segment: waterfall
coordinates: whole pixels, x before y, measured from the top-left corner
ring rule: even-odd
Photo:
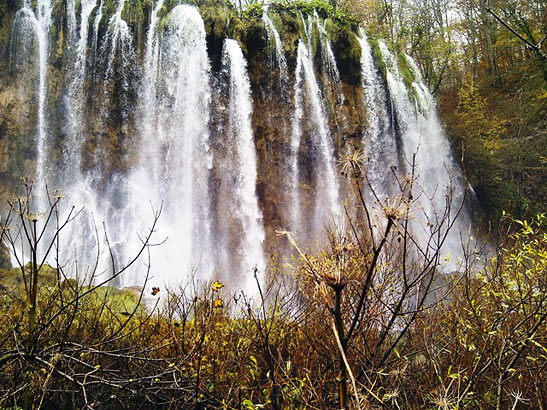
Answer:
[[[339,183],[336,171],[334,151],[334,142],[328,127],[328,121],[323,104],[321,91],[315,75],[310,33],[308,37],[308,46],[300,39],[298,44],[295,89],[295,110],[291,140],[291,154],[290,163],[292,183],[292,198],[291,213],[293,220],[291,229],[297,233],[302,222],[300,208],[298,186],[300,185],[301,174],[298,168],[299,152],[305,127],[309,127],[312,147],[312,156],[311,160],[315,169],[314,182],[315,187],[312,232],[323,229],[325,225],[338,219],[342,214],[339,193]]]
[[[295,73],[294,96],[294,112],[290,144],[289,167],[290,189],[289,217],[290,223],[290,228],[293,233],[298,234],[302,232],[301,225],[301,220],[300,185],[299,158],[302,129],[301,124],[304,114],[303,100],[304,96],[303,93],[304,71],[303,69],[304,57],[300,57],[300,52],[305,53],[305,48],[300,39],[298,47],[298,53],[297,64]]]
[[[87,50],[89,29],[89,19],[96,5],[96,0],[81,0],[80,6],[81,8],[79,37],[74,51],[72,54],[72,64],[69,75],[70,81],[68,88],[68,131],[69,137],[65,145],[65,160],[66,166],[64,178],[65,183],[69,178],[73,184],[81,179],[81,151],[84,141],[84,137],[83,133],[84,129],[84,118],[86,98],[86,91],[84,86],[86,79]]]
[[[68,81],[66,98],[67,112],[66,125],[68,137],[63,148],[63,171],[57,184],[62,194],[66,196],[69,206],[60,213],[62,218],[67,216],[71,206],[79,213],[77,223],[70,224],[59,236],[61,247],[58,263],[73,275],[83,281],[114,271],[108,250],[110,246],[114,256],[114,262],[118,267],[126,261],[120,249],[116,235],[119,227],[112,218],[111,214],[118,214],[112,193],[112,185],[122,185],[113,176],[105,189],[101,190],[96,182],[105,177],[98,169],[82,170],[82,153],[86,140],[86,117],[88,94],[86,88],[87,60],[90,18],[97,5],[96,0],[81,0],[80,7],[79,31],[74,17],[75,27],[70,27],[71,13],[75,13],[75,5],[68,8],[69,29],[75,32],[68,35],[76,38],[68,45],[73,48],[69,54],[67,76]],[[112,19],[106,42],[111,41],[112,55],[116,53],[118,41],[131,44],[132,39],[128,30],[123,34],[114,34],[123,23]],[[98,40],[98,29],[102,16],[102,1],[93,22],[93,48]],[[114,17],[119,16],[124,5],[121,1]],[[104,161],[99,149],[95,161],[100,162]],[[122,54],[126,51],[123,46],[119,48]]]
[[[48,155],[51,142],[49,137],[47,115],[48,75],[49,33],[52,20],[53,0],[36,0],[36,10],[32,11],[30,0],[25,0],[22,7],[15,16],[13,36],[23,44],[18,45],[17,53],[22,52],[25,56],[17,56],[18,60],[26,59],[29,61],[35,58],[32,43],[35,39],[37,46],[37,66],[38,70],[37,103],[36,150],[37,163],[36,178],[40,181],[47,181],[49,176],[48,167]],[[46,202],[44,189],[38,189],[36,198],[37,206],[42,208]]]
[[[131,31],[126,21],[121,18],[125,3],[125,0],[118,0],[118,2],[115,14],[110,19],[108,25],[108,31],[102,49],[103,55],[107,55],[106,60],[106,66],[104,78],[106,84],[104,88],[106,94],[108,97],[108,85],[112,80],[114,73],[116,56],[120,59],[119,67],[122,83],[122,88],[125,93],[130,88],[129,79],[129,74],[133,69],[133,65],[135,61],[135,52],[133,46],[133,40]],[[106,104],[110,100],[106,97]]]
[[[159,38],[157,30],[158,18],[157,13],[163,6],[163,0],[158,0],[151,13],[150,24],[147,35],[142,84],[141,89],[142,97],[140,109],[140,115],[142,116],[141,127],[142,138],[152,140],[151,136],[153,131],[154,125],[156,106],[156,83],[158,75],[159,53]]]
[[[161,218],[156,229],[156,240],[167,239],[162,246],[151,250],[151,261],[154,271],[154,280],[160,283],[174,285],[186,282],[194,271],[202,281],[210,276],[215,263],[212,259],[209,175],[212,165],[208,131],[211,93],[209,82],[210,71],[206,47],[204,23],[197,9],[193,6],[183,5],[176,6],[169,15],[162,33],[157,32],[157,12],[161,9],[163,1],[159,0],[153,10],[148,34],[141,94],[141,142],[139,163],[129,179],[129,190],[131,194],[129,217],[142,232],[152,220],[151,204],[158,210],[163,201]],[[136,242],[129,251],[138,249],[140,243]]]
[[[343,92],[341,79],[332,47],[327,31],[327,19],[321,21],[316,9],[312,20],[309,15],[310,27],[313,27],[313,23],[317,28],[318,36],[321,53],[322,68],[324,79],[323,91],[327,100],[331,102],[328,106],[328,116],[333,124],[332,131],[332,137],[333,139],[340,135],[343,128],[347,125],[344,110],[345,97]]]
[[[454,222],[454,227],[450,231],[443,249],[449,256],[448,269],[455,269],[463,257],[462,242],[466,244],[470,235],[471,220],[464,195],[466,189],[470,190],[467,195],[474,196],[471,186],[466,186],[461,170],[452,157],[449,143],[438,117],[435,100],[428,88],[423,81],[421,73],[411,56],[405,55],[407,63],[414,77],[411,87],[415,97],[415,107],[421,132],[429,137],[424,143],[423,150],[416,160],[423,163],[420,171],[428,181],[435,181],[436,186],[444,189],[445,195],[437,195],[432,198],[436,214],[441,214],[448,204],[451,208],[450,222]],[[456,212],[460,206],[464,206],[461,212],[455,220]],[[431,185],[426,192],[435,192],[435,188]]]
[[[93,47],[93,68],[95,72],[95,66],[97,57],[98,43],[99,28],[103,15],[103,10],[104,0],[101,0],[100,4],[97,10],[93,24],[93,39],[92,43]]]
[[[96,6],[96,0],[80,0],[80,27],[77,31],[75,14],[73,23],[75,27],[68,27],[75,32],[69,35],[71,48],[68,59],[67,77],[68,83],[65,97],[67,138],[63,147],[62,170],[57,182],[60,192],[67,197],[69,204],[74,206],[80,212],[77,224],[68,225],[64,232],[60,234],[59,239],[62,244],[58,262],[66,267],[81,279],[88,278],[92,272],[97,251],[97,247],[89,240],[95,236],[95,231],[100,222],[94,219],[100,215],[97,195],[91,179],[82,171],[82,150],[85,145],[87,100],[88,93],[85,86],[87,75],[87,61],[89,30],[89,19]],[[76,12],[73,3],[67,11],[70,23],[71,14]],[[63,218],[67,217],[70,207],[59,214]]]
[[[458,209],[462,205],[464,189],[462,182],[461,170],[455,165],[450,153],[449,146],[437,116],[434,100],[421,79],[419,71],[411,58],[406,56],[406,61],[414,75],[414,81],[410,88],[414,93],[413,103],[400,73],[397,60],[384,43],[379,40],[379,46],[386,69],[386,78],[401,137],[403,160],[400,166],[402,172],[409,172],[414,157],[416,178],[415,191],[416,213],[413,223],[413,229],[422,246],[426,245],[431,234],[429,225],[441,222],[445,216],[446,208],[450,206],[449,220],[444,223],[440,233],[446,232],[448,222],[452,223]],[[469,227],[469,220],[464,207],[456,225],[449,233],[442,251],[456,259],[462,255],[461,239],[459,234],[465,234]]]
[[[265,236],[264,229],[262,225],[262,214],[260,210],[256,193],[257,171],[257,163],[251,119],[252,109],[252,103],[246,62],[241,49],[236,40],[226,38],[222,53],[222,64],[224,72],[228,75],[228,94],[227,123],[225,127],[226,151],[227,162],[223,165],[224,183],[228,184],[221,206],[226,209],[225,217],[232,216],[239,229],[233,232],[237,244],[235,248],[240,260],[239,262],[242,288],[247,294],[256,294],[256,286],[252,271],[257,267],[259,278],[263,278],[266,266],[263,250],[263,243]]]
[[[67,19],[67,38],[68,42],[72,44],[76,42],[77,21],[76,20],[76,0],[67,0],[66,2],[67,16],[66,21]]]
[[[97,124],[101,132],[95,144],[93,159],[93,165],[95,169],[95,179],[100,182],[110,168],[115,167],[112,163],[113,158],[107,144],[104,143],[103,137],[115,127],[119,130],[118,143],[122,149],[122,154],[116,159],[119,163],[127,160],[130,153],[130,147],[124,144],[134,131],[131,127],[133,124],[132,117],[135,113],[134,106],[134,98],[138,91],[137,87],[140,71],[136,53],[133,44],[133,34],[127,22],[121,18],[125,4],[125,0],[118,0],[116,10],[108,22],[108,27],[100,48],[100,56],[103,64],[95,68],[103,71],[97,79],[96,109],[95,113],[100,119]]]
[[[358,39],[362,49],[361,58],[361,77],[364,99],[363,103],[367,116],[367,126],[363,147],[367,162],[367,173],[368,179],[377,195],[382,198],[392,195],[396,192],[395,182],[390,170],[393,166],[397,167],[399,162],[397,154],[397,142],[395,132],[390,121],[390,115],[384,84],[379,70],[374,61],[368,38],[364,30],[360,28],[360,35]]]
[[[88,40],[90,20],[93,11],[96,7],[96,0],[81,0],[80,7],[79,31],[74,27],[74,35],[77,39],[70,54],[67,78],[67,110],[66,127],[68,131],[68,137],[63,150],[63,172],[57,184],[62,194],[67,196],[69,207],[60,213],[61,217],[66,217],[72,206],[78,214],[77,222],[69,225],[59,236],[61,250],[58,256],[59,260],[48,262],[60,264],[75,277],[83,281],[99,278],[118,270],[131,259],[129,249],[134,250],[129,239],[136,235],[134,230],[141,227],[127,219],[127,214],[130,210],[127,182],[122,175],[106,175],[104,171],[107,159],[102,144],[97,144],[93,160],[96,166],[82,171],[82,151],[86,143],[87,103],[86,81]],[[132,64],[135,60],[131,32],[126,22],[121,19],[124,1],[120,0],[117,5],[116,12],[109,21],[108,31],[101,47],[101,53],[107,60],[104,72],[103,100],[99,115],[102,121],[110,115],[111,85],[115,73],[122,78],[122,90],[115,103],[125,105],[125,95],[130,89],[128,73],[133,70]],[[98,30],[102,15],[102,1],[93,22],[93,48],[98,40]],[[119,285],[123,284],[123,278],[114,282]],[[132,283],[142,283],[142,277]],[[69,8],[69,19],[73,9]]]
[[[322,59],[323,64],[326,70],[337,86],[341,85],[340,76],[332,49],[331,44],[326,28],[326,20],[321,22],[317,13],[317,11],[314,11],[314,16],[312,21],[311,16],[308,17],[309,21],[308,35],[310,39],[311,37],[312,24],[315,24],[317,28],[321,47]]]
[[[244,44],[209,33],[197,7],[164,0],[149,1],[144,9],[151,13],[141,37],[142,17],[124,21],[122,14],[137,11],[140,6],[125,0],[68,0],[54,11],[65,14],[54,19],[60,27],[52,28],[53,0],[25,0],[15,18],[9,53],[22,75],[12,88],[20,87],[21,107],[28,107],[37,114],[8,120],[22,122],[21,130],[35,128],[36,178],[41,188],[45,183],[69,197],[61,218],[74,205],[79,214],[77,221],[61,232],[59,260],[69,275],[83,280],[93,272],[106,275],[126,265],[136,254],[153,221],[154,211],[161,210],[152,241],[149,252],[115,283],[120,286],[142,285],[150,263],[150,285],[173,288],[193,277],[199,280],[220,279],[233,290],[243,289],[250,296],[257,292],[252,270],[257,268],[262,282],[267,265],[265,251],[277,250],[273,232],[280,227],[289,228],[303,247],[314,246],[328,225],[342,222],[343,181],[339,178],[336,165],[338,151],[362,142],[367,158],[366,173],[381,201],[396,195],[399,189],[390,167],[402,174],[409,171],[409,164],[415,154],[418,193],[411,227],[421,241],[428,236],[426,218],[440,218],[449,194],[455,206],[462,200],[464,185],[459,168],[454,164],[438,118],[434,100],[411,57],[394,55],[379,41],[380,61],[375,61],[365,30],[355,33],[361,46],[361,75],[362,101],[351,107],[359,93],[345,70],[357,61],[337,67],[335,43],[329,39],[327,22],[314,12],[302,18],[304,33],[289,25],[282,29],[266,5],[262,18],[267,37],[267,47],[260,51],[264,38]],[[444,249],[457,256],[458,234],[467,230],[467,215],[462,215]],[[247,62],[243,52],[263,53],[273,71],[269,78],[255,53]],[[405,83],[398,63],[406,63],[413,76],[413,84]],[[38,191],[39,211],[47,205],[44,192]],[[366,127],[353,121],[366,117]],[[344,91],[356,92],[346,101]],[[28,85],[22,83],[27,77],[35,80]],[[30,132],[21,131],[21,141]],[[288,42],[301,36],[295,45]]]
[[[279,74],[278,78],[281,83],[279,88],[283,88],[284,84],[288,78],[288,69],[286,59],[282,42],[279,33],[276,28],[269,16],[268,12],[268,8],[266,5],[263,14],[262,19],[266,28],[269,44],[270,50],[271,48],[270,54],[274,56],[275,64],[279,69]]]

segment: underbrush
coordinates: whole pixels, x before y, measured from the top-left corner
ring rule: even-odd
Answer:
[[[454,273],[441,273],[447,262],[440,251],[446,231],[437,226],[430,234],[439,240],[421,249],[407,228],[412,200],[412,179],[408,179],[399,199],[383,206],[379,227],[368,226],[368,216],[360,222],[350,219],[347,232],[332,233],[323,252],[311,255],[301,250],[289,232],[283,232],[295,247],[291,264],[273,267],[267,284],[257,283],[257,295],[251,299],[240,293],[231,294],[221,282],[193,283],[179,289],[116,289],[108,280],[83,284],[68,278],[62,268],[36,264],[37,257],[18,269],[0,271],[0,408],[72,409],[207,408],[245,409],[414,408],[543,408],[547,395],[545,383],[547,362],[547,237],[544,214],[528,222],[505,217],[499,247],[487,257],[478,249],[468,249]],[[18,211],[4,220],[3,226],[19,226],[34,246],[43,238],[24,200],[12,200],[12,209]],[[14,233],[5,227],[3,241],[12,243]],[[359,174],[360,169],[350,162],[344,172]],[[363,199],[363,213],[370,211]],[[111,276],[122,274],[126,267]]]

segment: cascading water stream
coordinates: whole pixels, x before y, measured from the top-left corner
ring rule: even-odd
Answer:
[[[266,48],[268,60],[268,64],[272,71],[269,81],[272,93],[268,96],[267,128],[277,128],[280,136],[290,135],[291,131],[292,101],[293,97],[285,51],[283,43],[277,28],[271,18],[266,4],[262,17],[267,36],[267,44]],[[281,205],[283,209],[279,216],[279,226],[297,226],[293,221],[298,221],[299,217],[290,213],[297,212],[298,198],[293,198],[296,191],[295,180],[287,178],[279,189],[284,192],[289,192],[289,196],[284,199]],[[286,147],[287,141],[283,138],[281,145],[271,158],[273,163],[279,164],[279,171],[297,177],[297,155],[291,156],[290,163],[282,156],[283,147]],[[263,193],[269,197],[277,187],[270,185],[271,191]],[[267,204],[264,210],[265,214],[269,212]],[[289,146],[292,152],[299,149]]]
[[[87,59],[87,49],[89,30],[89,19],[96,6],[96,0],[81,0],[80,7],[81,7],[79,37],[72,55],[72,62],[69,75],[70,81],[68,88],[68,105],[67,109],[68,113],[68,129],[69,137],[64,149],[65,172],[63,178],[65,184],[70,184],[77,183],[82,178],[81,167],[81,151],[84,140],[84,118],[86,98],[86,92],[85,88]]]
[[[141,89],[142,97],[140,109],[140,113],[143,119],[140,124],[141,128],[141,132],[143,140],[150,139],[155,125],[156,95],[160,46],[159,42],[158,29],[158,12],[163,6],[163,0],[158,0],[151,13],[150,24],[147,35],[146,48],[144,62],[143,76]]]
[[[97,95],[97,114],[101,119],[102,133],[108,133],[108,129],[113,125],[120,125],[121,134],[126,136],[133,132],[129,128],[131,121],[131,116],[134,112],[130,94],[137,90],[135,85],[139,72],[136,53],[133,44],[133,38],[131,30],[127,22],[121,18],[125,4],[125,0],[118,0],[116,11],[109,20],[107,32],[101,45],[100,55],[104,63],[98,68],[103,70],[102,81],[102,88],[98,87],[101,91]],[[100,180],[108,166],[108,154],[102,141],[95,145],[94,162],[93,166],[95,173],[94,178]],[[115,191],[117,188],[112,187]]]
[[[395,182],[390,172],[385,172],[393,166],[398,167],[397,145],[396,136],[389,120],[390,116],[384,84],[379,70],[374,62],[371,48],[365,31],[361,28],[358,40],[361,46],[361,80],[363,89],[364,105],[367,116],[367,127],[363,144],[363,150],[367,158],[367,176],[376,194],[382,198],[389,196],[395,192]]]
[[[30,208],[39,214],[48,210],[48,199],[46,193],[45,184],[50,182],[50,168],[49,164],[50,150],[52,142],[49,134],[48,113],[48,101],[49,41],[49,34],[52,21],[53,4],[51,0],[37,0],[34,11],[30,0],[24,0],[22,7],[15,16],[11,42],[11,50],[17,64],[22,62],[26,65],[32,62],[30,78],[37,78],[35,91],[37,103],[36,130],[35,136],[36,158],[36,179],[41,182],[34,190],[34,202]],[[20,263],[26,263],[29,253],[28,246],[22,242],[20,248],[15,244],[16,249],[11,250],[12,263],[15,267]],[[38,249],[38,258],[42,257],[43,249]],[[19,259],[15,258],[14,253],[19,254]]]
[[[289,216],[290,224],[290,228],[293,233],[299,234],[301,219],[300,187],[299,156],[302,130],[301,125],[304,116],[303,97],[304,99],[303,90],[304,75],[303,70],[303,58],[297,58],[297,63],[295,75],[294,94],[294,114],[292,123],[292,127],[290,143],[289,168],[290,188]],[[299,41],[298,50],[300,54],[301,41]]]
[[[134,69],[134,64],[136,59],[131,30],[126,21],[122,19],[122,14],[125,4],[125,0],[118,0],[116,11],[109,21],[107,34],[104,42],[102,46],[101,54],[105,56],[106,66],[104,73],[104,92],[103,105],[108,106],[110,100],[108,90],[113,79],[116,66],[117,68],[116,75],[120,75],[121,81],[122,93],[125,94],[130,90],[130,74]],[[118,56],[120,64],[114,64]],[[108,116],[108,110],[102,114]]]
[[[324,79],[323,90],[326,100],[330,102],[327,106],[328,116],[334,124],[333,131],[333,138],[338,135],[346,122],[344,110],[345,97],[343,92],[341,79],[332,47],[327,30],[327,19],[321,21],[316,9],[314,12],[313,19],[309,15],[310,28],[309,30],[310,34],[314,24],[317,29],[319,44],[321,49],[321,53]]]
[[[40,181],[45,181],[46,171],[47,152],[49,143],[48,138],[46,116],[48,67],[49,45],[48,37],[51,21],[51,15],[53,6],[50,0],[38,0],[36,18],[35,22],[36,34],[38,42],[39,66],[39,92],[38,115],[38,127],[37,150],[38,166],[37,179]]]
[[[97,4],[95,0],[81,0],[80,7],[79,31],[75,25],[68,62],[68,82],[66,100],[67,116],[66,120],[68,137],[63,148],[63,168],[58,185],[70,204],[80,211],[77,224],[69,225],[61,235],[59,239],[62,244],[58,261],[81,279],[88,279],[93,272],[96,261],[97,248],[106,250],[107,246],[96,234],[95,230],[100,228],[102,220],[100,201],[91,177],[82,170],[82,151],[85,143],[87,90],[85,86],[87,77],[87,60],[90,18]],[[104,261],[100,268],[107,271]],[[74,12],[69,8],[68,13]]]
[[[124,217],[129,208],[128,203],[127,181],[120,175],[105,175],[103,168],[107,159],[102,144],[97,144],[93,160],[96,166],[82,170],[82,151],[85,141],[85,131],[87,93],[85,88],[89,29],[89,21],[96,4],[96,0],[80,0],[80,26],[76,43],[72,55],[72,64],[69,70],[67,104],[69,137],[63,153],[64,171],[58,184],[62,192],[67,194],[69,203],[79,211],[78,223],[70,225],[60,237],[61,249],[58,262],[63,265],[76,276],[85,281],[103,274],[110,274],[119,269],[129,261],[128,228],[123,224],[128,222]],[[102,107],[100,111],[101,120],[108,118],[111,108],[110,83],[115,72],[122,78],[121,104],[125,103],[124,98],[130,87],[127,75],[133,68],[134,54],[131,31],[121,16],[125,1],[120,0],[117,5],[116,12],[110,19],[106,36],[100,49],[107,62],[104,71]],[[102,3],[94,19],[94,37],[99,38],[97,33],[102,16]],[[122,284],[122,280],[118,280],[116,284]]]
[[[76,42],[77,23],[76,18],[76,0],[66,0],[66,7],[67,11],[66,15],[67,31],[67,36],[68,42],[72,44]]]
[[[372,52],[368,39],[364,30],[361,27],[358,39],[361,46],[361,75],[362,85],[364,92],[365,106],[368,121],[367,136],[372,140],[378,139],[381,135],[383,130],[380,123],[381,119],[388,112],[382,108],[385,108],[385,95],[382,84],[380,75],[374,63]]]
[[[105,47],[110,47],[110,53],[108,57],[107,66],[105,72],[105,78],[109,78],[112,74],[113,66],[116,55],[116,51],[119,49],[122,54],[122,65],[125,66],[125,62],[127,58],[124,54],[125,48],[132,44],[131,32],[126,22],[121,17],[125,4],[125,0],[118,0],[118,2],[115,14],[110,19],[108,25],[108,34],[105,43]]]
[[[313,28],[313,23],[317,27],[322,55],[322,60],[326,70],[338,88],[341,95],[341,85],[340,76],[332,49],[331,44],[326,28],[326,20],[321,22],[316,10],[314,12],[313,20],[310,15],[308,18],[308,42],[311,38],[311,32]]]
[[[256,267],[259,280],[263,279],[266,266],[263,248],[265,236],[262,220],[262,214],[260,210],[256,193],[257,171],[257,162],[251,121],[252,109],[252,103],[246,62],[241,49],[236,40],[226,38],[222,54],[222,66],[228,77],[228,99],[226,133],[224,138],[228,138],[228,158],[229,164],[225,178],[230,179],[232,195],[224,197],[225,205],[228,211],[227,215],[233,215],[241,229],[238,235],[236,248],[240,258],[239,266],[242,289],[248,294],[253,295],[257,293],[256,286],[252,272]]]
[[[37,43],[38,83],[37,91],[38,97],[36,147],[37,166],[36,177],[38,181],[46,181],[49,175],[47,171],[50,140],[49,142],[47,118],[48,72],[49,42],[48,38],[52,19],[52,15],[53,5],[51,0],[37,0],[35,12],[32,10],[30,0],[25,0],[22,9],[18,12],[14,24],[16,32],[19,28],[25,32],[26,24],[30,25],[32,33],[22,32],[21,35],[23,41],[30,41],[33,35]],[[36,201],[37,205],[41,210],[45,205],[46,201],[44,189],[38,188],[36,195]],[[26,48],[27,51],[32,52],[31,47]]]
[[[273,55],[275,59],[275,64],[279,69],[279,74],[278,78],[281,83],[281,89],[288,80],[288,69],[286,59],[282,42],[278,31],[269,16],[268,11],[268,7],[266,6],[263,13],[262,19],[266,28],[269,43],[272,44],[273,42],[273,47],[269,46],[273,49]]]
[[[416,114],[413,105],[410,101],[408,91],[400,72],[397,60],[383,41],[379,41],[378,44],[386,70],[386,79],[393,109],[393,114],[396,118],[397,123],[399,128],[399,132],[402,137],[403,153],[402,163],[399,165],[403,167],[402,171],[408,171],[413,157],[416,154],[421,142],[422,136],[417,128]]]
[[[295,53],[286,56],[277,17],[265,10],[262,16],[270,48],[263,50],[273,72],[269,79],[256,71],[263,68],[254,56],[248,66],[238,42],[227,39],[219,56],[221,42],[207,37],[204,22],[196,7],[154,0],[145,38],[133,35],[130,24],[122,19],[123,8],[134,4],[119,0],[113,5],[103,0],[67,0],[62,29],[51,31],[53,0],[25,1],[16,18],[12,38],[15,48],[10,50],[25,76],[36,79],[32,86],[16,84],[26,94],[21,105],[36,110],[36,178],[41,186],[46,182],[69,197],[69,207],[83,208],[75,225],[63,230],[59,240],[62,249],[58,261],[70,275],[82,280],[94,272],[106,275],[126,265],[139,249],[153,219],[153,210],[163,209],[152,240],[162,246],[150,247],[150,285],[173,288],[192,279],[221,279],[233,290],[242,289],[249,295],[257,294],[253,271],[256,266],[261,281],[266,268],[264,237],[289,219],[288,227],[304,247],[315,245],[327,225],[341,222],[343,185],[336,170],[337,150],[351,144],[351,137],[362,131],[361,124],[344,124],[341,116],[366,113],[367,125],[362,144],[368,157],[367,174],[381,200],[395,196],[399,190],[389,170],[394,165],[399,175],[409,171],[409,162],[416,156],[417,186],[424,192],[415,196],[418,208],[411,221],[416,237],[427,238],[426,215],[433,220],[445,209],[447,194],[457,204],[464,190],[458,169],[453,162],[435,110],[435,103],[411,57],[404,57],[415,81],[411,85],[404,82],[398,68],[399,62],[383,43],[379,43],[386,79],[380,70],[381,62],[375,61],[365,31],[360,31],[363,107],[353,107],[342,91],[352,89],[344,70],[340,76],[325,22],[315,13],[302,19],[305,31]],[[148,261],[142,258],[115,283],[120,286],[143,285]],[[467,220],[462,215],[444,249],[454,256],[458,234],[465,232]],[[294,83],[289,86],[287,60],[296,59]],[[257,80],[256,108],[254,114],[249,77]],[[299,33],[284,27],[285,41]],[[63,132],[64,139],[54,139],[55,129]],[[41,211],[46,198],[39,194]],[[68,64],[59,71],[58,62]],[[292,90],[294,106],[289,103]]]
[[[333,139],[329,131],[321,92],[315,75],[311,45],[311,33],[308,31],[308,46],[301,39],[298,44],[295,89],[295,112],[292,126],[290,166],[292,182],[292,198],[291,213],[293,221],[291,229],[297,232],[301,222],[301,213],[298,188],[300,181],[300,172],[298,168],[298,159],[305,119],[310,123],[306,125],[311,127],[311,136],[314,153],[315,185],[314,213],[312,231],[324,228],[324,225],[337,220],[342,215],[339,194],[339,183],[336,171]],[[307,108],[309,112],[309,118],[304,115]]]
[[[93,50],[93,72],[95,75],[95,67],[97,56],[98,47],[99,39],[98,40],[99,35],[99,31],[100,23],[102,19],[103,15],[103,10],[104,0],[101,0],[100,4],[98,7],[93,24],[93,38],[92,42]]]
[[[474,193],[471,187],[466,185],[461,170],[454,160],[450,151],[450,146],[438,116],[435,99],[424,82],[421,73],[412,57],[405,55],[406,60],[414,78],[411,88],[414,94],[416,104],[415,109],[417,114],[419,126],[423,133],[429,136],[421,155],[417,160],[426,164],[424,172],[428,181],[438,177],[438,186],[446,188],[446,196],[438,195],[433,198],[434,206],[438,213],[449,203],[451,207],[451,218],[454,225],[449,234],[443,249],[452,256],[449,268],[455,268],[457,264],[463,257],[462,242],[467,245],[468,239],[471,235],[470,228],[472,224],[467,205],[467,197],[472,197]],[[462,208],[456,220],[455,217],[460,207]],[[428,158],[436,158],[436,161],[427,161]]]
[[[448,234],[442,250],[453,257],[455,263],[462,254],[461,234],[465,235],[469,222],[464,203],[464,190],[461,180],[461,172],[454,163],[449,150],[449,144],[443,132],[437,116],[434,101],[421,79],[419,71],[410,57],[406,56],[407,62],[414,74],[414,81],[410,89],[414,91],[415,104],[411,102],[409,92],[399,71],[397,60],[381,40],[379,46],[386,69],[386,78],[401,136],[403,157],[402,169],[408,171],[415,160],[416,191],[414,195],[418,208],[412,228],[424,247],[430,235],[430,227],[442,222],[444,226],[441,230],[442,235],[446,232],[448,223],[452,223],[460,207],[463,207],[456,224]],[[446,214],[448,206],[450,213]],[[448,268],[454,268],[454,263]]]
[[[157,32],[157,12],[161,9],[163,1],[159,0],[152,13],[151,24],[147,38],[147,47],[141,92],[143,96],[141,106],[142,118],[140,126],[141,142],[139,163],[129,179],[128,188],[131,193],[130,208],[125,211],[127,218],[132,220],[138,232],[145,231],[152,218],[150,203],[158,210],[163,201],[161,218],[156,229],[157,240],[167,239],[161,247],[150,250],[155,282],[174,285],[186,281],[194,271],[202,281],[211,276],[214,263],[211,243],[209,178],[212,166],[212,161],[209,144],[209,122],[211,91],[209,83],[210,69],[207,55],[204,23],[197,9],[193,6],[183,5],[176,6],[169,15],[161,33]],[[128,245],[128,252],[135,251],[141,245],[137,242]],[[137,238],[128,232],[129,237]]]

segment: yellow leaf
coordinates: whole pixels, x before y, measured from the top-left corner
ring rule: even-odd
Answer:
[[[214,281],[212,285],[212,288],[214,292],[218,292],[220,289],[224,287],[224,286],[221,282],[217,281]]]

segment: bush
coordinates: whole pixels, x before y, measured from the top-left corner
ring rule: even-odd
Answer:
[[[414,182],[412,178],[402,180],[400,198],[378,204],[382,217],[375,220],[376,227],[369,225],[372,208],[364,200],[366,174],[356,154],[347,159],[343,171],[354,183],[362,206],[348,222],[348,231],[333,231],[323,253],[307,254],[297,246],[291,266],[273,265],[268,285],[259,284],[259,299],[251,300],[240,294],[229,295],[221,282],[200,283],[196,280],[177,290],[153,289],[156,303],[143,308],[144,290],[120,290],[104,284],[81,284],[69,278],[62,268],[31,263],[2,272],[0,331],[0,405],[4,408],[166,408],[292,408],[494,408],[541,407],[547,396],[544,380],[547,361],[547,245],[544,214],[530,222],[504,217],[501,247],[486,254],[474,249],[466,253],[460,273],[441,274],[440,240],[435,249],[419,247],[408,227]],[[32,234],[40,226],[27,205],[32,202],[20,198],[11,201],[11,211],[3,221],[3,240],[12,243],[17,227],[31,233],[27,241],[46,237]],[[442,218],[431,230],[435,239],[444,234]],[[57,212],[59,201],[51,200],[51,212]]]

